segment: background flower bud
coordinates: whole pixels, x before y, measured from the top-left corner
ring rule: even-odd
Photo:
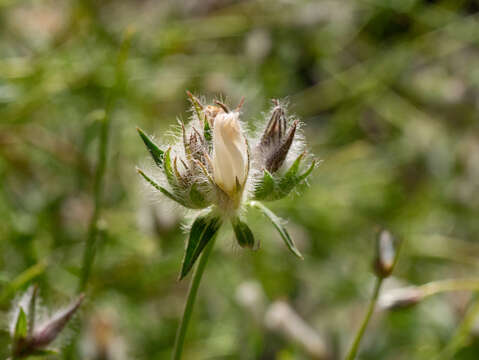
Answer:
[[[47,346],[56,339],[68,322],[78,309],[83,301],[85,295],[81,295],[77,300],[66,309],[51,319],[46,322],[40,329],[34,331],[33,335],[31,339],[31,347],[34,349],[40,349]]]
[[[374,268],[376,275],[383,278],[388,277],[391,273],[395,264],[396,252],[394,245],[394,238],[390,232],[386,230],[381,230],[377,237],[376,248],[376,258],[374,262]]]
[[[216,116],[213,131],[213,170],[214,180],[217,185],[228,194],[234,194],[237,189],[237,184],[244,185],[247,176],[248,168],[248,158],[246,141],[241,131],[238,118],[239,113],[234,112],[228,113],[221,113]]]

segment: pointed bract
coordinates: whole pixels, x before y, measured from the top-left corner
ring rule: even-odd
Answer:
[[[163,156],[164,152],[139,128],[137,128],[137,130],[144,143],[156,164],[157,166],[161,167],[163,162]]]
[[[180,275],[180,280],[184,278],[189,272],[209,241],[211,241],[216,234],[222,224],[221,217],[211,211],[209,214],[198,216],[194,222],[191,228],[188,240],[187,242]]]

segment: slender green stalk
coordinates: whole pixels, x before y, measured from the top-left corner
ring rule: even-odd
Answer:
[[[479,290],[479,279],[475,278],[468,279],[450,279],[435,281],[421,285],[417,286],[416,289],[420,291],[424,297],[435,295],[439,293],[445,292],[460,291],[475,291]]]
[[[83,292],[86,288],[91,273],[91,269],[96,255],[96,244],[98,236],[98,221],[100,217],[103,192],[103,182],[107,164],[108,152],[108,144],[110,125],[111,111],[116,93],[120,89],[124,82],[123,67],[129,52],[133,30],[127,29],[117,58],[116,69],[116,83],[110,90],[107,96],[105,111],[100,119],[101,123],[98,152],[98,162],[94,177],[94,208],[92,217],[89,224],[86,243],[84,251],[80,277],[80,282],[78,288],[78,293]]]
[[[378,299],[383,280],[383,277],[377,277],[372,297],[371,298],[367,312],[359,329],[352,344],[347,356],[346,355],[346,360],[352,360],[356,357],[359,347],[361,341],[374,310]]]
[[[99,158],[94,180],[94,208],[92,217],[90,221],[85,248],[83,255],[80,280],[78,292],[84,291],[89,279],[96,252],[96,241],[98,233],[98,222],[101,210],[101,206],[103,189],[103,182],[107,160],[107,147],[109,135],[110,121],[110,116],[105,111],[105,113],[102,119],[98,151],[98,160]]]
[[[180,360],[182,354],[184,342],[189,322],[190,321],[197,294],[198,288],[207,263],[211,252],[214,246],[216,235],[209,242],[205,248],[200,258],[197,266],[194,272],[190,285],[182,319],[177,332],[172,360]]]
[[[469,304],[469,308],[461,323],[459,325],[456,331],[450,340],[441,353],[437,358],[441,360],[452,359],[456,353],[464,344],[466,340],[470,333],[470,331],[473,326],[476,319],[479,315],[479,294],[476,294]]]

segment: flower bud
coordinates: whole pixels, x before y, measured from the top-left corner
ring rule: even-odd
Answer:
[[[56,339],[68,322],[78,309],[83,301],[85,295],[81,295],[77,300],[66,309],[58,314],[54,317],[48,321],[38,330],[34,332],[31,341],[33,348],[42,348],[47,346]]]
[[[293,122],[289,129],[287,129],[287,118],[284,110],[277,100],[274,100],[275,108],[273,109],[271,117],[264,131],[258,146],[264,160],[263,168],[272,173],[276,172],[281,167],[285,160],[293,141],[298,124],[298,120]]]
[[[378,235],[376,245],[376,258],[374,262],[374,269],[377,276],[384,278],[388,277],[391,273],[395,264],[396,252],[394,245],[394,238],[390,232],[386,230],[382,230]]]
[[[241,131],[237,112],[231,112],[229,113],[220,113],[215,117],[213,132],[213,175],[215,183],[229,195],[233,195],[239,190],[237,185],[243,186],[247,178],[249,165],[247,143]]]
[[[35,287],[24,295],[19,306],[18,314],[12,327],[12,354],[13,358],[22,358],[30,356],[50,353],[50,350],[44,348],[48,346],[57,338],[68,322],[78,309],[84,298],[83,294],[71,305],[66,309],[47,321],[41,326],[36,326],[37,302],[37,288]],[[22,305],[29,311],[24,312]]]

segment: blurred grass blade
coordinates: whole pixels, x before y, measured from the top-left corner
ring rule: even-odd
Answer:
[[[164,153],[153,141],[150,137],[148,137],[140,128],[136,128],[140,136],[152,157],[155,162],[157,166],[161,167],[163,163],[163,159]]]
[[[27,326],[27,318],[25,313],[22,307],[20,307],[19,313],[17,318],[15,327],[14,338],[15,340],[24,339],[27,337],[27,331],[28,333]]]
[[[28,335],[31,336],[33,335],[33,331],[35,326],[36,308],[36,303],[38,291],[38,285],[34,285],[33,290],[32,288],[31,296],[28,307]]]
[[[302,255],[297,248],[289,234],[285,228],[282,224],[282,219],[277,216],[270,210],[261,203],[256,201],[252,201],[249,205],[261,211],[273,224],[281,236],[289,250],[300,259],[304,259]]]
[[[212,239],[216,234],[222,223],[221,218],[218,216],[211,213],[205,215],[201,215],[197,217],[192,226],[187,243],[186,249],[182,265],[180,276],[180,280],[186,276],[205,247]]]
[[[2,304],[8,300],[13,295],[24,286],[44,272],[46,267],[46,262],[39,262],[26,270],[18,276],[7,285],[0,294],[0,304]]]

